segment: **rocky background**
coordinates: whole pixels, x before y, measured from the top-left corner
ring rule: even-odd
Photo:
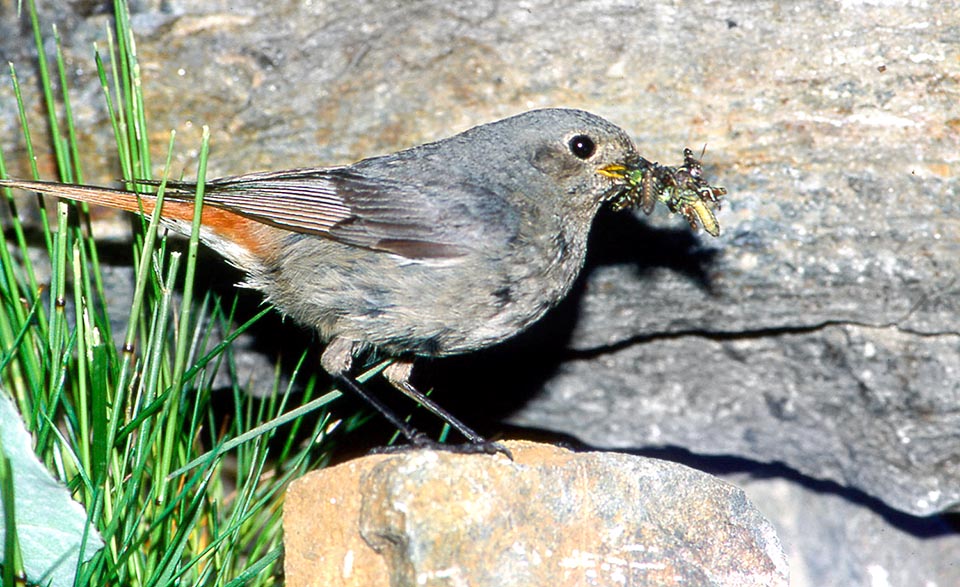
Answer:
[[[777,526],[791,561],[793,585],[960,585],[960,522],[953,510],[960,496],[960,3],[895,0],[759,2],[471,2],[289,2],[146,0],[132,3],[156,160],[161,161],[170,128],[179,131],[174,169],[192,175],[201,124],[213,130],[210,175],[350,161],[453,134],[470,126],[536,107],[569,105],[602,114],[632,133],[646,158],[680,164],[682,147],[703,148],[707,176],[729,190],[720,239],[690,232],[683,220],[659,210],[651,217],[606,214],[597,219],[589,266],[572,297],[536,329],[505,347],[423,369],[443,404],[489,433],[510,422],[509,436],[567,435],[573,442],[676,459],[737,482]],[[80,0],[42,3],[43,23],[58,25],[69,64],[68,75],[88,182],[115,178],[110,129],[92,60],[92,42],[105,48],[109,3]],[[0,0],[0,53],[17,67],[28,105],[38,106],[30,29],[12,0]],[[0,85],[0,145],[13,175],[27,175],[10,83]],[[275,349],[254,340],[242,364],[268,381]],[[37,108],[29,113],[39,136],[46,116]],[[49,153],[39,153],[41,170],[52,178]],[[116,233],[113,224],[102,225],[104,238]]]

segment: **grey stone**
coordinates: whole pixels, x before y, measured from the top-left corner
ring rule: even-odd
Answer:
[[[733,454],[768,462],[783,462],[815,478],[830,479],[880,497],[901,510],[924,515],[947,509],[960,498],[957,422],[960,390],[955,378],[960,371],[959,337],[955,335],[920,337],[892,326],[876,327],[837,324],[800,332],[769,333],[758,337],[695,335],[631,344],[620,349],[563,363],[543,391],[510,420],[517,424],[567,431],[594,446],[621,448],[648,446],[681,446],[703,454]]]
[[[192,176],[200,124],[213,128],[211,175],[348,161],[448,135],[472,125],[538,106],[578,106],[604,115],[633,133],[647,158],[677,164],[682,147],[707,145],[705,172],[731,193],[720,216],[721,239],[689,234],[682,220],[659,211],[649,218],[614,217],[598,224],[592,263],[576,305],[568,342],[573,354],[543,386],[543,393],[513,415],[510,421],[567,432],[603,446],[687,445],[692,450],[783,462],[795,470],[858,488],[906,512],[922,515],[957,507],[960,422],[957,417],[960,286],[960,204],[957,165],[960,148],[960,3],[842,1],[684,3],[674,0],[639,6],[603,1],[506,3],[360,2],[345,12],[342,3],[216,3],[171,1],[138,4],[134,18],[157,162],[170,127],[179,130],[174,170]],[[87,181],[108,181],[117,175],[100,90],[91,69],[90,42],[104,46],[107,17],[73,2],[47,3],[45,23],[56,21],[64,41]],[[44,130],[27,34],[10,9],[0,8],[0,53],[17,64],[36,137]],[[0,140],[12,174],[26,174],[11,90],[0,83]],[[51,178],[50,155],[40,150],[41,172]]]
[[[941,518],[915,518],[825,483],[804,484],[780,477],[761,478],[737,473],[720,477],[743,488],[751,500],[775,526],[789,560],[791,587],[818,587],[823,586],[872,587],[880,585],[891,587],[942,586],[960,584],[960,567],[957,556],[960,546],[956,522]]]
[[[697,8],[673,7],[682,23],[672,42],[687,47],[689,68],[704,75],[697,82],[670,88],[678,109],[697,104],[706,125],[730,124],[724,137],[706,137],[714,173],[730,192],[728,210],[719,214],[724,237],[685,244],[662,229],[645,240],[625,238],[622,248],[641,251],[633,263],[624,252],[591,274],[580,303],[580,318],[569,342],[579,358],[561,366],[542,394],[511,418],[511,422],[567,432],[599,446],[677,445],[715,454],[740,454],[764,461],[782,461],[803,472],[855,486],[905,511],[923,516],[955,507],[960,496],[960,422],[958,418],[960,327],[960,257],[958,184],[955,168],[960,114],[956,99],[958,10],[919,14],[906,8],[844,4],[828,17],[826,4],[798,2],[783,13],[764,3],[749,6],[712,5],[712,14],[725,14],[738,24],[723,34],[708,34]],[[690,256],[686,265],[657,266],[680,248]],[[676,62],[658,53],[649,69],[669,68]],[[661,83],[679,79],[668,73]]]

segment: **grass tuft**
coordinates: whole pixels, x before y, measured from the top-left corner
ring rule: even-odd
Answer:
[[[197,213],[185,254],[174,250],[160,230],[159,210],[143,223],[134,240],[135,290],[121,347],[114,347],[108,307],[87,205],[36,200],[42,225],[33,234],[23,228],[12,192],[5,188],[0,195],[10,210],[11,223],[0,231],[0,388],[12,397],[36,441],[36,454],[88,512],[89,528],[98,531],[107,545],[78,569],[76,586],[263,586],[281,584],[281,498],[290,481],[327,460],[326,442],[335,425],[328,415],[305,421],[304,414],[323,409],[340,393],[317,395],[314,374],[301,372],[305,353],[284,390],[276,371],[275,394],[260,400],[249,397],[235,384],[232,391],[214,392],[210,385],[219,370],[234,366],[231,342],[271,310],[266,309],[237,327],[231,308],[193,291],[200,218]],[[128,188],[141,189],[136,180],[153,178],[142,85],[126,2],[116,1],[106,54],[92,54],[117,147],[116,164]],[[37,64],[51,150],[61,181],[82,181],[83,174],[59,37],[53,28],[56,68],[49,68],[43,42],[46,35],[32,0],[26,6],[38,54]],[[24,146],[36,177],[34,141],[14,64],[9,74],[18,106]],[[205,128],[198,164],[197,202],[202,200],[210,134]],[[0,576],[15,581],[19,571],[15,541],[7,541],[8,562]],[[171,133],[158,198],[161,202],[176,137]],[[305,393],[293,410],[287,405],[295,382]],[[214,326],[228,333],[222,342],[210,341]],[[12,501],[0,523],[12,527]],[[0,459],[0,485],[11,477]],[[49,275],[40,271],[39,258],[49,259]],[[234,406],[226,418],[217,406],[224,403]],[[8,175],[0,152],[0,178]]]

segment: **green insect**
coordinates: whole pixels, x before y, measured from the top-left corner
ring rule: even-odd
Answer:
[[[605,170],[606,175],[623,179],[627,187],[613,200],[612,207],[617,211],[629,206],[638,206],[647,214],[651,214],[657,201],[664,203],[671,212],[681,214],[695,231],[701,225],[707,233],[715,237],[719,236],[721,230],[713,210],[720,210],[722,197],[727,193],[726,188],[711,186],[704,180],[701,161],[695,158],[690,148],[683,150],[684,162],[680,167],[664,166],[641,158],[631,167],[618,166]]]

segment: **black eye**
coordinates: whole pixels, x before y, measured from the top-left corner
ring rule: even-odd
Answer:
[[[568,143],[570,150],[577,158],[586,160],[591,157],[596,151],[596,145],[592,139],[586,135],[575,135]]]

